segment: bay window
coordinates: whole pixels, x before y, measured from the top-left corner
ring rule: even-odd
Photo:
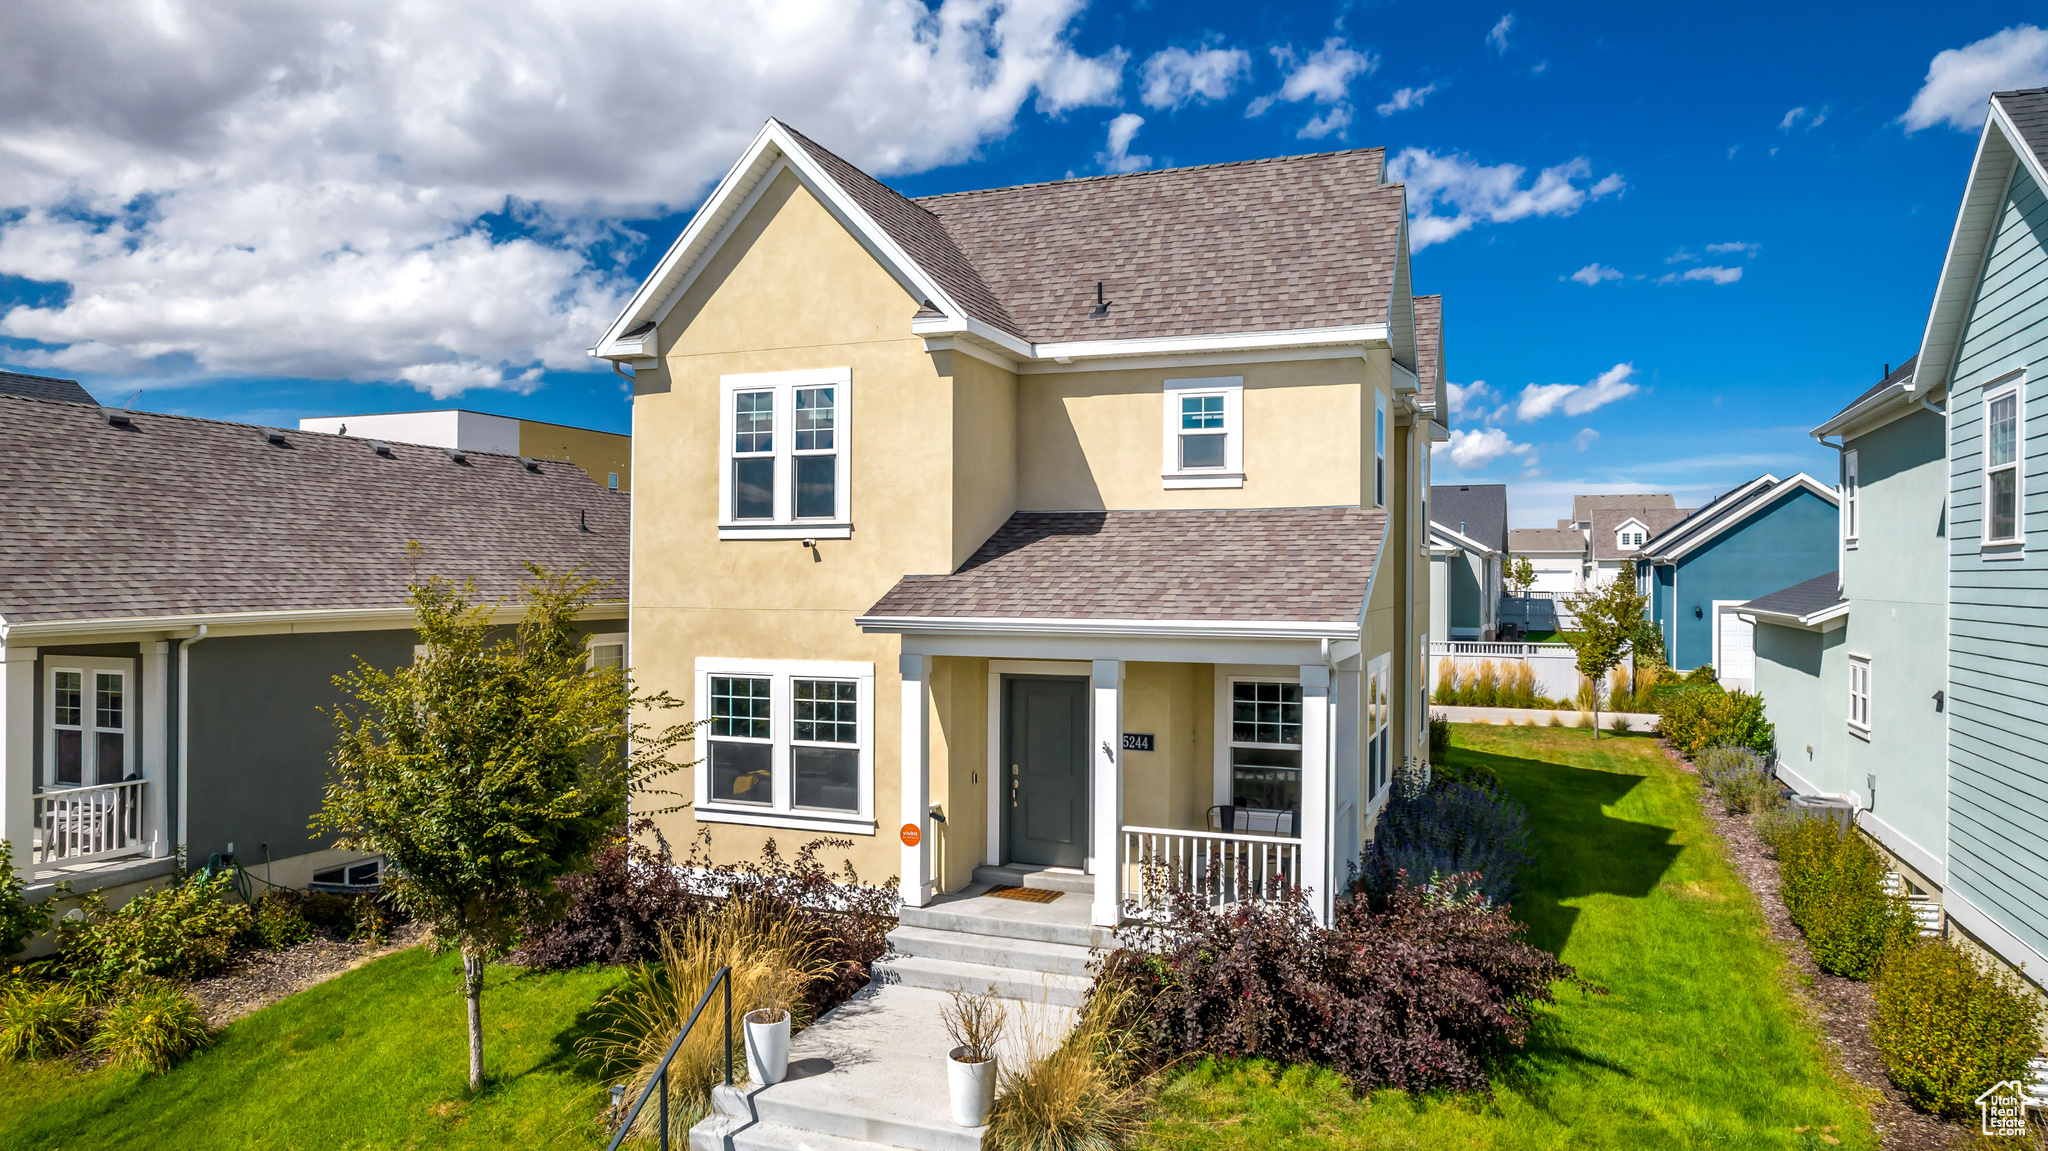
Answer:
[[[834,368],[727,376],[721,378],[720,538],[848,538],[851,532],[847,444],[850,368]]]
[[[703,659],[697,660],[701,765],[695,789],[695,813],[698,820],[873,834],[873,665],[868,663]]]

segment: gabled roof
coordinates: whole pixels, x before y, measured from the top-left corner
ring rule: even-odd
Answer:
[[[0,394],[71,403],[94,404],[98,401],[74,380],[25,374],[0,370]]]
[[[1766,622],[1813,629],[1826,621],[1848,614],[1849,606],[1839,591],[1839,571],[1830,571],[1822,575],[1743,604],[1736,610],[1753,615]]]
[[[1058,629],[1082,626],[1106,630],[1122,625],[1157,631],[1233,629],[1246,634],[1290,634],[1287,625],[1309,625],[1320,634],[1356,634],[1386,527],[1386,511],[1351,507],[1014,513],[955,573],[905,576],[857,621],[871,632],[1000,628]]]
[[[1418,381],[1417,401],[1434,405],[1446,376],[1442,348],[1442,296],[1438,294],[1411,296],[1416,337],[1416,373]],[[1448,426],[1447,413],[1439,408],[1436,422]]]
[[[1970,312],[1987,251],[1998,226],[2006,193],[2016,165],[2023,165],[2038,185],[2048,190],[2048,88],[1995,92],[1989,102],[1986,120],[1952,233],[1908,391],[1925,397],[1947,386]]]
[[[1512,529],[1509,533],[1509,551],[1515,555],[1552,554],[1569,553],[1583,556],[1586,548],[1586,540],[1579,530],[1567,527],[1556,529]]]
[[[1501,484],[1432,485],[1429,492],[1429,512],[1431,519],[1495,550],[1506,550],[1508,542],[1506,486]]]
[[[110,422],[98,407],[0,396],[0,489],[19,495],[0,504],[0,621],[7,628],[58,621],[93,621],[403,608],[409,576],[408,543],[419,542],[418,573],[473,579],[486,599],[509,597],[525,583],[527,560],[560,570],[574,566],[612,586],[599,599],[626,599],[629,496],[601,488],[579,467],[472,451],[459,460],[441,448],[392,444],[379,455],[367,439],[280,431],[281,445],[260,427],[152,413],[125,414],[126,427]]]
[[[1575,495],[1573,499],[1573,522],[1580,523],[1590,522],[1593,512],[1604,509],[1637,510],[1642,509],[1671,509],[1676,507],[1675,497],[1669,493],[1615,493]]]
[[[770,119],[591,352],[625,361],[654,354],[654,328],[776,173],[793,172],[921,305],[910,326],[916,335],[964,340],[988,353],[1018,362],[1214,350],[1388,343],[1397,362],[1411,368],[1418,353],[1408,290],[1405,191],[1383,182],[1383,149],[1368,149],[1113,175],[908,199],[779,121]],[[1097,316],[1096,283],[1108,308]]]
[[[1499,553],[1499,549],[1493,548],[1442,523],[1433,521],[1430,525],[1430,545],[1433,551],[1440,549],[1444,551],[1464,550],[1483,557],[1490,557]]]
[[[1653,563],[1668,563],[1680,558],[1738,525],[1750,515],[1798,491],[1809,491],[1832,504],[1838,504],[1838,495],[1833,488],[1820,483],[1803,472],[1783,480],[1766,474],[1729,490],[1653,537],[1640,549],[1635,558]]]
[[[1909,389],[1920,357],[1916,353],[1886,375],[1877,383],[1862,393],[1832,417],[1811,432],[1816,438],[1839,433],[1891,412],[1895,408],[1914,405],[1923,397],[1912,394]]]
[[[1633,521],[1642,524],[1645,530],[1646,543],[1664,530],[1691,515],[1692,509],[1623,509],[1603,508],[1593,510],[1589,539],[1595,561],[1611,561],[1633,558],[1642,552],[1644,548],[1622,548],[1617,546],[1615,537],[1623,524]]]

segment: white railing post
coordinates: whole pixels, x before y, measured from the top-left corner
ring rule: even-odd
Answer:
[[[1332,857],[1331,844],[1334,830],[1331,796],[1333,777],[1330,752],[1329,668],[1321,664],[1298,665],[1302,695],[1300,828],[1295,829],[1303,844],[1302,874],[1298,880],[1319,923],[1327,923],[1333,907]],[[1264,875],[1258,875],[1262,894],[1266,891]],[[1261,850],[1259,867],[1267,863]]]
[[[1171,887],[1193,890],[1211,908],[1265,899],[1272,888],[1304,883],[1303,838],[1272,835],[1179,830],[1166,828],[1131,826],[1119,829],[1127,860],[1151,864],[1150,872]],[[1154,907],[1150,887],[1140,887],[1137,897],[1140,908],[1148,911]]]
[[[136,780],[98,786],[55,789],[33,795],[33,824],[40,838],[31,860],[38,865],[57,862],[75,863],[145,853],[149,850],[145,804],[148,798],[148,780]]]

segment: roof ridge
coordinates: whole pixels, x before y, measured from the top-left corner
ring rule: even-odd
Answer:
[[[1376,152],[1385,155],[1385,145],[1313,153],[1257,158],[1120,173],[1112,173],[975,189],[965,189],[910,198],[910,202],[923,206],[924,202],[953,198],[1061,186],[1074,186],[1118,180],[1128,180],[1199,171],[1314,160]]]

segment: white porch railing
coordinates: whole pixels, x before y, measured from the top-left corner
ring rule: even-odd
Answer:
[[[144,780],[135,780],[88,787],[53,789],[35,794],[33,812],[35,837],[30,858],[36,864],[81,862],[147,852],[148,845],[144,838]]]
[[[1141,910],[1149,909],[1159,894],[1154,884],[1200,891],[1211,907],[1265,897],[1277,888],[1300,883],[1302,844],[1301,838],[1128,826],[1123,829],[1126,889]]]
[[[1575,658],[1574,648],[1565,643],[1542,643],[1463,641],[1432,641],[1430,645],[1432,655],[1526,658],[1532,656],[1563,656]]]

